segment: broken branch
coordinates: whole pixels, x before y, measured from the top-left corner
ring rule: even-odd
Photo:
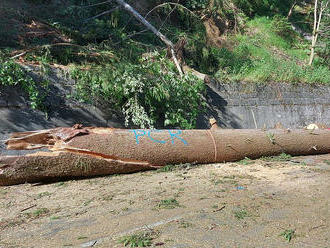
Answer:
[[[121,0],[116,0],[116,2],[120,5],[127,11],[133,15],[133,16],[150,30],[158,37],[170,48],[173,60],[178,70],[180,75],[182,76],[183,74],[181,67],[176,57],[176,56],[173,43],[164,35],[159,31],[144,18],[135,10],[128,4],[125,1]]]
[[[103,12],[97,15],[84,20],[84,22],[88,22],[89,21],[97,18],[104,15],[109,14],[113,12],[118,9],[119,9],[119,6],[118,6],[114,8]]]

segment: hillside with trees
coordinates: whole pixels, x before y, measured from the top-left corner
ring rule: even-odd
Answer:
[[[310,1],[284,0],[178,0],[171,1],[153,0],[130,1],[76,0],[31,0],[19,1],[3,0],[0,4],[0,85],[20,85],[30,97],[31,107],[43,110],[43,96],[47,90],[47,82],[39,82],[28,76],[21,65],[28,64],[38,65],[45,74],[53,67],[65,68],[71,78],[75,80],[76,94],[71,97],[83,102],[94,103],[105,102],[124,117],[126,126],[149,127],[171,127],[194,128],[197,116],[203,107],[203,97],[207,81],[263,83],[276,82],[318,84],[330,85],[329,32],[330,15],[329,0]],[[137,15],[129,11],[128,5]]]

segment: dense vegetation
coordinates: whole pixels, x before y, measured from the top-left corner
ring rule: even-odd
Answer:
[[[26,92],[28,97],[30,101],[30,105],[32,109],[37,109],[44,110],[43,100],[44,96],[41,92],[43,92],[42,88],[43,89],[47,87],[47,82],[41,82],[37,83],[30,76],[26,75],[26,72],[16,63],[10,60],[6,61],[0,57],[0,85],[9,86],[19,86]]]
[[[125,117],[126,124],[141,127],[174,127],[193,128],[198,114],[203,108],[204,83],[189,73],[182,77],[178,74],[165,46],[154,34],[123,9],[119,8],[115,1],[104,3],[100,0],[73,0],[67,1],[45,0],[5,1],[0,6],[0,14],[5,17],[0,22],[0,38],[2,63],[0,67],[0,85],[20,84],[28,93],[35,107],[40,106],[37,83],[23,76],[23,72],[16,63],[8,58],[22,51],[27,52],[19,58],[21,63],[33,62],[45,66],[56,64],[68,65],[71,75],[76,81],[77,94],[73,96],[82,101],[95,103],[106,102]],[[149,0],[127,1],[160,31],[174,43],[185,41],[185,45],[181,52],[180,62],[223,82],[244,81],[256,83],[278,82],[330,84],[329,43],[329,8],[325,12],[322,21],[316,56],[312,65],[308,67],[308,61],[311,42],[305,38],[313,32],[313,1],[277,0],[186,0],[179,1]],[[300,32],[292,30],[292,25]]]

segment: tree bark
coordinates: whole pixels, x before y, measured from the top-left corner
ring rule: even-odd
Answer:
[[[125,1],[121,0],[116,0],[116,2],[129,12],[138,20],[150,30],[158,37],[170,48],[173,60],[178,70],[180,75],[183,75],[183,73],[180,65],[176,57],[175,51],[174,50],[174,46],[172,42],[164,35],[160,32],[144,18],[135,10],[128,4]]]
[[[59,128],[32,132],[16,133],[6,142],[8,149],[27,150],[46,148],[48,152],[34,151],[35,153],[22,156],[0,156],[0,185],[9,185],[30,182],[46,181],[50,179],[74,178],[123,173],[127,173],[145,170],[159,168],[167,164],[190,163],[210,163],[241,160],[246,157],[257,158],[264,156],[277,155],[283,152],[292,155],[300,155],[330,153],[330,130],[313,130],[231,130],[227,129],[195,130],[131,130],[104,128],[84,128],[77,126],[72,128]]]

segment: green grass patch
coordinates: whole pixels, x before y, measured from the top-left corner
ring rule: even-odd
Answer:
[[[254,164],[255,161],[250,159],[251,158],[246,157],[245,158],[237,162],[239,164],[243,165],[247,165]]]
[[[238,210],[235,210],[234,213],[235,218],[239,219],[240,220],[244,219],[244,218],[249,216],[249,214],[246,210],[242,209]]]
[[[267,162],[281,162],[290,161],[292,157],[291,155],[284,153],[279,154],[281,155],[275,156],[261,157],[260,159]]]
[[[40,208],[32,212],[26,213],[24,213],[25,216],[29,218],[38,218],[43,216],[47,216],[45,215],[49,214],[50,210],[46,208]]]
[[[89,237],[85,236],[81,236],[77,237],[77,240],[87,239]]]
[[[115,195],[109,194],[111,195],[104,195],[101,199],[104,201],[109,201],[113,200],[114,196]]]
[[[157,169],[158,174],[159,173],[164,172],[170,172],[175,170],[176,169],[176,165],[166,165],[162,167],[163,168]]]
[[[94,199],[90,199],[88,200],[87,200],[83,202],[83,206],[88,206],[93,200]]]
[[[284,231],[279,235],[281,236],[286,240],[289,242],[295,237],[295,230],[289,229]]]
[[[237,44],[232,48],[226,48],[216,49],[212,52],[217,59],[219,70],[215,75],[219,80],[236,81],[242,81],[259,83],[268,82],[308,83],[315,83],[330,84],[330,69],[325,65],[319,65],[307,66],[309,51],[309,43],[301,39],[291,31],[283,19],[270,18],[264,17],[257,17],[247,22],[246,33],[235,35],[228,39]],[[277,22],[282,23],[280,28]]]
[[[50,220],[57,220],[61,218],[60,216],[52,216],[51,215]]]
[[[133,247],[147,247],[152,245],[152,241],[155,237],[155,233],[153,232],[143,232],[141,233],[123,236],[124,237],[120,238],[118,242],[124,245],[124,246]]]
[[[190,163],[185,163],[181,164],[177,164],[171,165],[173,164],[166,165],[156,170],[158,171],[155,171],[159,173],[164,172],[168,172],[180,170],[184,169],[188,169],[193,165]]]
[[[4,189],[0,189],[0,195],[6,195],[8,192],[8,190]]]
[[[230,176],[225,176],[220,179],[219,178],[215,178],[211,179],[211,183],[215,184],[214,185],[224,184],[228,184],[237,185],[238,184],[238,180],[236,179],[241,178],[241,179],[246,177],[243,176],[235,175],[228,175]]]
[[[66,186],[68,185],[64,182],[59,182],[57,183],[53,186],[58,187]]]
[[[52,194],[50,192],[46,191],[47,192],[42,192],[38,194],[36,198],[39,199],[46,196],[50,196]]]
[[[179,228],[187,228],[193,226],[193,224],[184,220],[182,220],[178,222],[179,226]]]
[[[160,209],[173,209],[179,207],[180,207],[180,206],[179,202],[175,199],[173,198],[168,199],[162,200],[158,203],[157,208]]]

